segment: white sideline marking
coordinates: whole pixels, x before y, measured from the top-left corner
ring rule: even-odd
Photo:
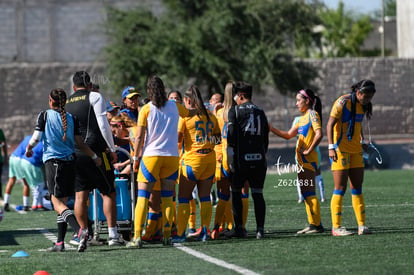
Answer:
[[[190,255],[214,264],[242,274],[256,275],[260,274],[245,268],[244,268],[224,261],[207,255],[187,247],[180,244],[174,244],[174,247],[185,252]]]
[[[374,208],[381,207],[399,207],[410,206],[414,206],[414,204],[409,203],[406,203],[402,204],[387,204],[371,205],[365,205],[365,208],[369,208],[376,207]],[[343,206],[343,208],[351,208],[354,206],[350,205],[346,205],[348,206]],[[321,208],[330,208],[330,206],[321,206]]]
[[[25,230],[38,231],[47,239],[54,243],[57,242],[57,237],[53,234],[49,232],[46,228],[24,228],[16,230]],[[73,246],[68,243],[65,242],[65,250],[77,250]],[[46,249],[38,249],[38,251],[42,252],[46,251]]]

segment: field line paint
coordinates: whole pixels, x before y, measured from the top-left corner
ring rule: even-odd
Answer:
[[[404,207],[408,206],[410,207],[414,206],[414,204],[410,203],[405,203],[403,204],[387,204],[369,205],[365,205],[365,208],[369,208],[376,207],[374,208],[381,207]],[[346,205],[348,206],[343,206],[343,208],[351,208],[354,206],[350,205]],[[330,208],[330,206],[321,206],[321,208]]]
[[[57,237],[54,234],[50,232],[45,228],[23,228],[21,229],[16,229],[19,230],[24,230],[39,231],[45,238],[54,243],[58,242],[57,241]],[[65,249],[68,250],[77,250],[73,246],[68,243],[65,242]],[[37,251],[46,251],[46,249],[40,249]]]
[[[174,244],[174,247],[190,255],[214,264],[242,274],[255,275],[260,274],[245,268],[244,268],[224,261],[207,255],[187,247],[180,244]]]

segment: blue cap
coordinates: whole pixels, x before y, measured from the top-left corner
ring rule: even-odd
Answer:
[[[106,104],[106,111],[109,112],[110,112],[117,108],[119,108],[121,107],[117,106],[115,102],[111,101],[107,101]]]
[[[125,88],[124,89],[122,92],[122,99],[124,100],[126,98],[130,98],[136,95],[140,96],[140,93],[134,89],[136,88],[132,86],[129,86]]]

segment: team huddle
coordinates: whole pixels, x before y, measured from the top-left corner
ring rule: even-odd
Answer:
[[[34,132],[27,146],[25,156],[30,157],[37,143],[43,143],[43,160],[46,172],[46,181],[54,209],[57,213],[58,241],[47,251],[60,252],[65,250],[64,241],[68,224],[72,227],[78,240],[78,252],[86,250],[89,236],[87,207],[89,192],[96,187],[103,196],[103,208],[108,226],[108,246],[142,247],[144,243],[159,240],[166,246],[196,239],[202,241],[223,238],[247,238],[246,224],[249,192],[253,198],[256,227],[255,238],[262,239],[265,235],[266,207],[263,192],[267,169],[266,155],[269,143],[269,131],[285,139],[298,138],[295,153],[297,163],[302,169],[298,170],[298,181],[314,183],[319,164],[317,148],[323,136],[320,99],[309,89],[300,90],[296,97],[296,104],[301,116],[288,132],[270,126],[264,111],[252,102],[253,89],[251,85],[243,81],[227,83],[221,100],[208,105],[204,104],[199,88],[193,85],[182,95],[177,90],[167,94],[163,81],[157,75],[150,75],[146,84],[148,96],[147,103],[138,109],[139,92],[129,85],[122,93],[125,108],[120,108],[112,102],[106,102],[100,93],[93,90],[89,74],[81,70],[73,75],[73,94],[68,97],[63,89],[53,89],[49,96],[50,109],[39,114]],[[331,201],[332,235],[341,236],[354,234],[341,226],[342,202],[349,177],[353,205],[358,224],[358,234],[371,234],[365,223],[365,206],[362,194],[364,139],[361,124],[365,114],[369,119],[372,114],[371,100],[375,92],[375,84],[369,80],[363,80],[352,86],[352,92],[341,96],[333,105],[327,125],[327,134],[335,188]],[[126,243],[118,232],[116,218],[115,168],[123,174],[133,171],[138,189],[134,217],[134,229],[131,241]],[[308,234],[325,232],[321,221],[320,206],[315,191],[315,184],[299,186],[305,204],[309,225],[297,234]],[[128,148],[133,162],[128,159],[120,159],[116,152],[116,146]],[[195,206],[194,189],[198,192],[200,227],[195,227]],[[214,220],[211,191],[215,182],[218,200]],[[75,194],[74,214],[66,205],[68,197]]]

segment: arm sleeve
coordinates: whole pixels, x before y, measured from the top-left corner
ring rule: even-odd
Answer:
[[[180,117],[178,124],[178,133],[180,133],[184,134],[185,130],[185,121],[184,119]]]
[[[321,128],[321,123],[319,115],[316,111],[312,110],[311,109],[310,116],[312,127],[315,131],[316,130]]]
[[[137,126],[145,127],[146,129],[147,125],[147,119],[149,115],[150,109],[150,104],[145,104],[141,109],[138,117]]]
[[[337,119],[341,119],[342,114],[344,106],[345,106],[347,101],[345,97],[342,97],[335,101],[335,102],[332,107],[330,114],[330,116],[335,118]]]
[[[109,123],[106,114],[106,109],[105,102],[101,94],[94,92],[90,92],[90,97],[89,95],[90,102],[93,107],[99,128],[103,137],[107,144],[111,152],[116,152],[113,138]]]
[[[237,132],[238,128],[237,120],[236,119],[235,106],[232,106],[228,113],[228,123],[227,127],[228,127],[227,137],[227,141],[230,147],[235,147],[236,137]]]
[[[47,112],[45,111],[41,111],[43,112],[40,112],[37,118],[35,127],[35,131],[44,132],[45,130],[46,121],[47,117]]]
[[[264,147],[266,152],[268,151],[269,139],[269,126],[267,118],[264,112],[262,112],[263,120],[264,124],[263,131]]]

